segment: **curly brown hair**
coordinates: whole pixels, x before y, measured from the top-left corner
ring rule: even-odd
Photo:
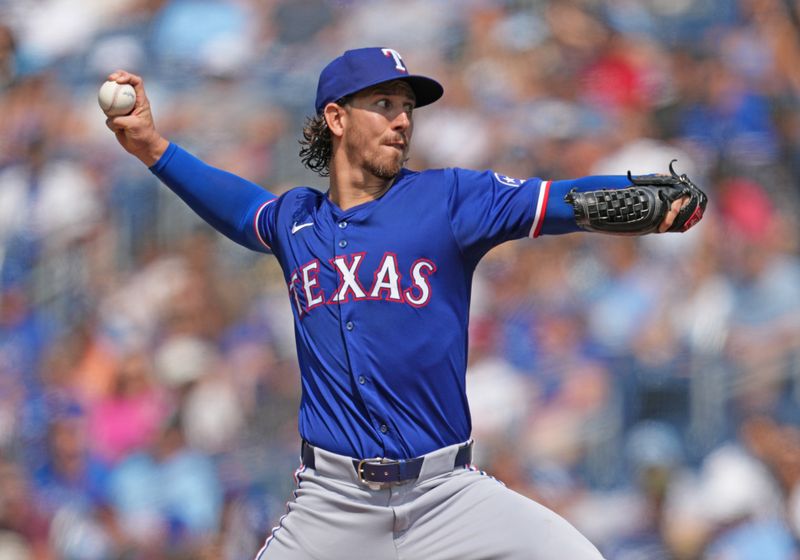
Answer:
[[[308,168],[324,178],[330,175],[330,163],[332,156],[332,137],[323,113],[313,116],[307,117],[302,132],[303,137],[299,142],[302,147],[299,153],[302,163]],[[345,106],[351,99],[351,95],[334,102],[338,105]]]

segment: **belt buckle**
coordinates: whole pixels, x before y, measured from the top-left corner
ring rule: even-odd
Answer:
[[[378,465],[399,464],[399,461],[380,457],[362,459],[358,462],[357,469],[357,474],[360,482],[362,482],[372,490],[379,490],[398,484],[397,482],[378,482],[366,480],[364,477],[364,465],[368,463],[377,463]]]

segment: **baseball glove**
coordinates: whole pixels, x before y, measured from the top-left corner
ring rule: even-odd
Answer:
[[[678,175],[673,168],[673,163],[678,160],[672,160],[669,165],[670,175],[647,175],[633,176],[628,172],[630,187],[615,190],[607,189],[584,192],[579,192],[573,189],[565,196],[565,200],[572,205],[578,226],[584,230],[625,235],[638,235],[656,232],[670,209],[672,202],[685,196],[690,199],[682,207],[668,231],[673,232],[684,232],[699,222],[703,215],[707,202],[707,196],[684,174]]]

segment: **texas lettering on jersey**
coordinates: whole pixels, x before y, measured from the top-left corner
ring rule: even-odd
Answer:
[[[385,252],[379,266],[374,272],[372,281],[367,287],[360,279],[360,269],[367,253],[360,252],[347,255],[339,255],[324,264],[319,259],[314,259],[292,271],[288,285],[290,296],[296,308],[299,318],[303,318],[313,309],[318,306],[370,300],[374,301],[379,300],[406,304],[415,307],[423,307],[430,302],[432,291],[429,278],[436,270],[436,265],[428,259],[419,259],[412,264],[407,275],[407,287],[403,288],[403,274],[399,268],[397,256],[393,253]],[[319,277],[322,266],[329,266],[338,276],[338,285],[327,294],[320,284]]]

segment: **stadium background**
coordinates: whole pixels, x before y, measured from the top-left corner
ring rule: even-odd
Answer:
[[[279,192],[297,184],[325,185],[301,167],[297,154],[300,127],[312,108],[317,75],[324,63],[348,47],[378,45],[399,49],[413,71],[437,76],[446,87],[444,100],[418,113],[411,166],[490,168],[515,177],[569,178],[590,174],[664,171],[670,159],[705,188],[710,200],[706,219],[688,234],[641,238],[574,235],[501,245],[483,261],[476,276],[468,382],[481,468],[562,513],[599,545],[609,560],[722,558],[767,560],[797,558],[800,516],[800,269],[797,220],[800,155],[800,2],[789,0],[347,1],[293,0],[0,0],[0,560],[249,559],[283,512],[297,462],[296,415],[298,384],[286,287],[273,260],[244,251],[205,226],[115,142],[96,103],[96,90],[109,72],[121,67],[144,76],[161,133],[210,162]]]

